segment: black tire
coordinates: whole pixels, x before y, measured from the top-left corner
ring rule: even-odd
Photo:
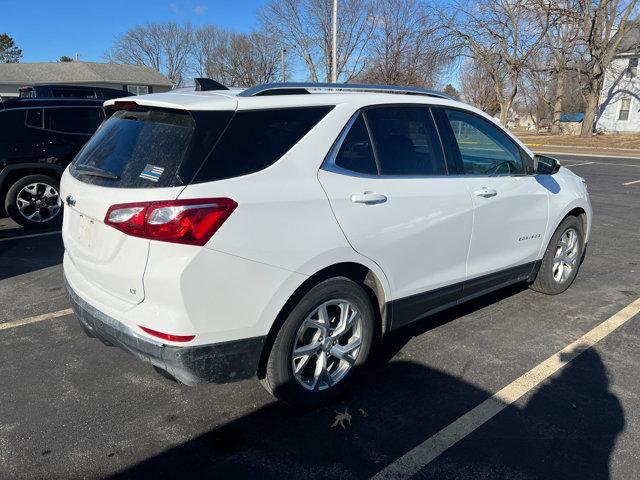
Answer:
[[[322,282],[311,289],[298,303],[287,317],[278,333],[270,351],[265,371],[265,376],[262,380],[263,385],[270,393],[283,402],[296,407],[317,407],[331,402],[341,395],[352,382],[354,376],[366,361],[371,349],[376,331],[374,311],[369,296],[358,284],[344,277],[336,277]],[[336,299],[344,300],[350,303],[360,315],[360,348],[356,355],[353,365],[340,380],[330,386],[325,385],[323,389],[311,390],[303,386],[293,373],[293,350],[298,338],[298,333],[304,321],[321,305]],[[314,355],[307,363],[311,371],[318,360]],[[337,365],[340,361],[329,353],[327,362],[339,362],[332,365]],[[318,343],[322,343],[321,336]]]
[[[573,216],[569,216],[561,223],[552,237],[546,250],[540,267],[534,280],[529,287],[536,291],[550,295],[555,295],[563,292],[568,289],[575,279],[582,261],[585,247],[583,226],[580,219]],[[568,276],[560,281],[554,278],[554,258],[559,247],[560,239],[570,230],[577,232],[577,242],[575,254],[575,264]]]
[[[52,187],[58,194],[57,201],[60,201],[59,194],[60,185],[58,180],[49,176],[37,174],[35,175],[28,175],[17,180],[9,189],[5,198],[5,211],[15,222],[27,228],[47,228],[59,226],[62,220],[62,213],[63,209],[61,204],[56,214],[52,216],[47,216],[49,210],[43,207],[41,211],[44,220],[40,221],[29,220],[26,216],[21,213],[18,207],[18,196],[23,188],[31,184],[43,184]],[[43,198],[39,200],[46,202],[50,202],[52,198]]]

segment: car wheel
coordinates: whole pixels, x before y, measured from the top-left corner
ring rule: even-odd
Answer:
[[[572,284],[576,276],[582,260],[584,249],[584,235],[582,223],[578,217],[570,216],[562,222],[552,237],[546,251],[536,277],[530,286],[533,290],[550,295],[562,293]]]
[[[5,198],[5,209],[8,215],[16,222],[24,227],[35,228],[45,228],[59,225],[62,218],[62,203],[60,197],[58,180],[45,175],[28,175],[17,180],[9,189]]]
[[[292,406],[313,407],[329,403],[339,396],[350,384],[356,371],[365,363],[372,345],[375,331],[375,318],[370,300],[367,294],[358,284],[344,277],[337,277],[319,283],[302,298],[287,317],[276,337],[268,358],[263,385],[278,399]]]

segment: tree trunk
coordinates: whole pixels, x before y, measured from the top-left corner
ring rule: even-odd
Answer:
[[[564,92],[564,88],[566,72],[565,73],[564,69],[558,72],[555,91],[554,97],[553,114],[551,133],[556,135],[561,133],[561,129],[560,120],[562,112],[562,100]]]
[[[592,136],[597,118],[600,97],[603,85],[603,76],[598,76],[591,80],[587,94],[585,96],[585,115],[584,117],[580,135],[582,137],[588,137]]]
[[[500,101],[500,122],[503,126],[507,127],[509,108],[510,110],[510,103],[512,102],[504,101]]]

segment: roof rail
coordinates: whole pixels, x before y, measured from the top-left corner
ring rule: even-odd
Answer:
[[[268,95],[285,95],[310,93],[309,90],[327,90],[350,91],[377,92],[420,95],[446,99],[454,99],[447,94],[433,90],[415,87],[384,85],[354,84],[346,83],[317,83],[295,82],[279,82],[277,83],[268,83],[252,87],[245,90],[237,95],[241,97],[248,97]]]

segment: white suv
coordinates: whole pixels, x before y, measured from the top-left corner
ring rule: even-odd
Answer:
[[[182,383],[225,382],[257,376],[277,398],[294,405],[317,405],[331,400],[345,388],[383,334],[453,305],[516,282],[529,281],[534,289],[549,294],[561,293],[572,283],[580,266],[589,234],[592,211],[584,181],[551,158],[534,156],[522,143],[483,112],[435,92],[401,87],[315,84],[268,84],[241,91],[222,90],[157,94],[105,102],[108,118],[64,173],[60,187],[65,206],[63,233],[65,247],[64,270],[71,301],[88,334],[126,349]]]

